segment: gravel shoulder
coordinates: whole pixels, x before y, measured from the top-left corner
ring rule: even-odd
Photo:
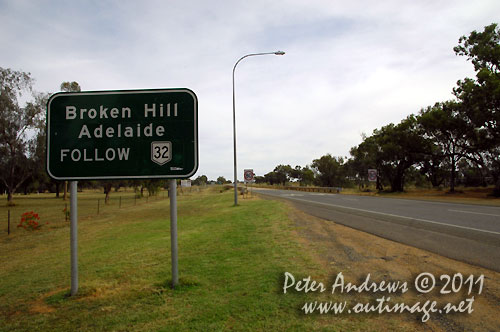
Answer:
[[[328,277],[326,284],[331,285],[340,271],[344,275],[345,281],[360,285],[370,273],[370,280],[379,283],[383,281],[406,281],[410,290],[402,294],[389,294],[382,292],[371,293],[371,292],[340,294],[340,299],[350,303],[369,302],[374,303],[383,296],[391,296],[391,303],[402,302],[412,305],[416,303],[424,303],[428,300],[437,302],[440,309],[447,303],[457,305],[469,298],[462,308],[473,299],[471,313],[431,313],[429,321],[422,322],[422,313],[364,313],[358,314],[368,320],[372,331],[500,331],[500,273],[447,258],[430,252],[405,245],[306,214],[293,206],[291,202],[284,202],[288,205],[289,217],[294,223],[294,231],[297,238],[323,270],[322,277]],[[425,294],[415,291],[414,280],[423,272],[431,273],[435,277],[436,285],[433,291]],[[484,276],[484,285],[480,295],[476,286],[469,295],[463,280],[461,283],[458,273],[462,275],[464,280],[471,275],[476,279],[482,275]],[[452,283],[447,284],[447,278],[440,279],[441,275],[449,275],[452,281],[455,274],[455,288],[462,284],[461,290],[455,293],[452,289]],[[444,291],[451,290],[449,294],[441,294],[440,290]]]

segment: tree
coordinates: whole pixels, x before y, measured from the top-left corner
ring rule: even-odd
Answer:
[[[473,63],[476,74],[476,79],[466,78],[457,82],[457,86],[454,90],[454,94],[463,105],[462,114],[470,126],[467,132],[467,138],[477,163],[489,171],[495,183],[494,195],[500,197],[500,30],[496,23],[485,27],[483,32],[473,31],[468,37],[462,36],[459,40],[459,45],[454,48],[456,55],[465,56]]]
[[[145,185],[147,190],[148,190],[148,196],[156,196],[160,191],[163,185],[164,186],[165,185],[165,181],[160,179],[150,179],[145,181]]]
[[[275,178],[276,182],[285,186],[287,181],[288,182],[289,182],[293,171],[292,167],[289,165],[279,165],[274,168],[273,172],[275,173]]]
[[[429,140],[422,136],[416,127],[417,123],[415,116],[411,115],[397,125],[391,124],[385,126],[380,129],[374,130],[372,136],[366,137],[358,147],[351,149],[351,154],[355,159],[352,164],[358,169],[358,177],[367,172],[368,168],[373,168],[378,170],[378,174],[377,189],[382,190],[382,182],[387,181],[390,185],[392,191],[403,191],[404,187],[406,171],[413,165],[421,161],[425,152],[428,148]]]
[[[109,202],[110,194],[112,190],[113,185],[113,181],[103,181],[103,186],[105,197],[105,204],[108,204]]]
[[[35,142],[35,150],[30,159],[32,160],[34,167],[31,179],[32,182],[35,182],[38,192],[42,192],[52,187],[52,183],[57,181],[50,179],[46,171],[46,134],[45,117],[42,116],[40,120],[36,123],[37,131]],[[45,107],[50,96],[50,93],[36,95],[36,105],[41,105],[38,107]]]
[[[261,184],[266,183],[266,180],[264,176],[255,176],[255,181],[257,184]]]
[[[299,180],[301,184],[301,185],[308,186],[312,185],[314,182],[314,173],[309,166],[304,166],[306,167],[303,167],[301,171],[302,171],[301,176]]]
[[[217,179],[217,184],[223,184],[230,183],[230,181],[226,180],[224,176],[219,176]]]
[[[320,186],[327,187],[341,187],[345,185],[347,181],[345,168],[343,167],[345,163],[345,159],[342,157],[332,157],[329,153],[320,158],[313,160],[311,165],[312,169],[316,174],[316,178]]]
[[[368,169],[376,169],[379,175],[380,175],[381,163],[379,156],[380,148],[377,144],[375,136],[367,136],[362,134],[363,142],[355,147],[351,148],[350,153],[351,157],[348,161],[346,166],[350,175],[355,178],[360,187],[368,182]],[[376,186],[377,190],[383,190],[382,182],[380,181],[380,177],[378,175]]]
[[[192,182],[193,185],[203,186],[207,184],[208,180],[207,176],[206,175],[203,175],[199,176],[194,180]]]
[[[79,84],[75,81],[71,82],[65,82],[61,83],[60,87],[61,91],[68,92],[81,92],[81,88]]]
[[[447,173],[445,169],[445,158],[441,149],[437,145],[433,145],[431,149],[428,154],[425,154],[420,162],[419,169],[420,173],[426,177],[433,187],[438,187],[446,180]]]
[[[36,149],[36,135],[40,126],[41,119],[44,112],[44,105],[41,106],[42,98],[37,96],[32,93],[33,80],[29,73],[0,68],[0,179],[7,190],[7,199],[10,204],[12,201],[13,195],[22,183],[28,179],[33,173],[35,166],[31,158],[34,154]],[[18,98],[25,92],[29,92],[35,97],[33,101],[28,102],[24,107],[19,104]]]
[[[68,92],[80,92],[81,88],[79,84],[75,81],[71,82],[65,82],[61,83],[60,88],[61,91]],[[66,200],[67,198],[68,185],[68,181],[64,181],[64,189],[63,200]],[[109,191],[106,197],[106,203],[108,202],[109,196]]]
[[[301,186],[305,186],[313,184],[314,180],[314,173],[308,166],[304,167],[302,167],[298,165],[296,165],[294,169],[293,168],[290,174],[290,177],[298,180]]]
[[[434,161],[446,159],[450,166],[450,192],[454,192],[455,188],[457,169],[457,165],[462,158],[467,157],[467,152],[469,148],[466,137],[467,123],[460,115],[461,111],[461,104],[454,101],[450,101],[442,103],[437,103],[433,106],[421,110],[420,116],[416,119],[423,132],[435,145],[434,149],[429,149],[435,158],[430,160]],[[426,159],[427,165],[430,165],[429,159]]]
[[[273,171],[272,172],[266,173],[264,176],[264,182],[265,182],[271,185],[278,184],[280,183],[280,179],[279,181],[277,174]]]

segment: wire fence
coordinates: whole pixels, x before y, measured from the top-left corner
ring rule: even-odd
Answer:
[[[39,221],[40,229],[50,229],[64,227],[69,224],[70,216],[70,199],[63,200],[62,195],[58,198],[53,194],[30,194],[28,195],[14,195],[14,206],[8,206],[6,196],[1,194],[0,198],[4,203],[0,205],[0,237],[16,235],[27,232],[24,229],[18,226],[24,213],[33,211],[39,215],[40,219]],[[132,208],[136,206],[152,203],[164,200],[168,202],[168,190],[160,190],[156,195],[149,196],[146,191],[142,196],[140,192],[130,189],[111,193],[107,202],[102,191],[90,191],[78,192],[78,217],[79,221],[83,221],[115,212],[120,209]],[[178,190],[178,195],[190,194],[191,190],[187,191],[185,187],[182,191]]]

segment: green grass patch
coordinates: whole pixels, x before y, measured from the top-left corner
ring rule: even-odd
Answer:
[[[175,289],[171,288],[171,267],[168,199],[151,200],[148,204],[134,204],[131,198],[119,209],[116,200],[97,215],[94,203],[98,193],[79,193],[79,292],[75,297],[68,296],[70,284],[69,247],[69,223],[65,222],[60,200],[38,195],[16,198],[21,210],[29,209],[58,220],[35,232],[18,229],[14,235],[7,236],[5,231],[0,236],[0,331],[290,331],[329,330],[338,326],[352,326],[343,320],[330,315],[328,322],[315,316],[304,316],[299,309],[308,297],[302,294],[282,294],[283,275],[286,270],[296,275],[325,277],[320,268],[297,242],[293,234],[293,223],[288,219],[285,205],[275,201],[254,199],[240,200],[240,207],[232,206],[232,194],[215,188],[178,196],[178,233],[180,285]]]

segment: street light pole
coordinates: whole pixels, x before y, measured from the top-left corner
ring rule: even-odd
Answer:
[[[244,59],[251,56],[270,55],[283,55],[286,53],[282,51],[275,51],[277,52],[255,53],[246,55],[240,58],[235,64],[233,68],[232,78],[233,106],[233,140],[234,162],[234,205],[237,206],[238,204],[237,181],[237,164],[236,141],[236,128],[235,105],[235,71],[238,64]]]

